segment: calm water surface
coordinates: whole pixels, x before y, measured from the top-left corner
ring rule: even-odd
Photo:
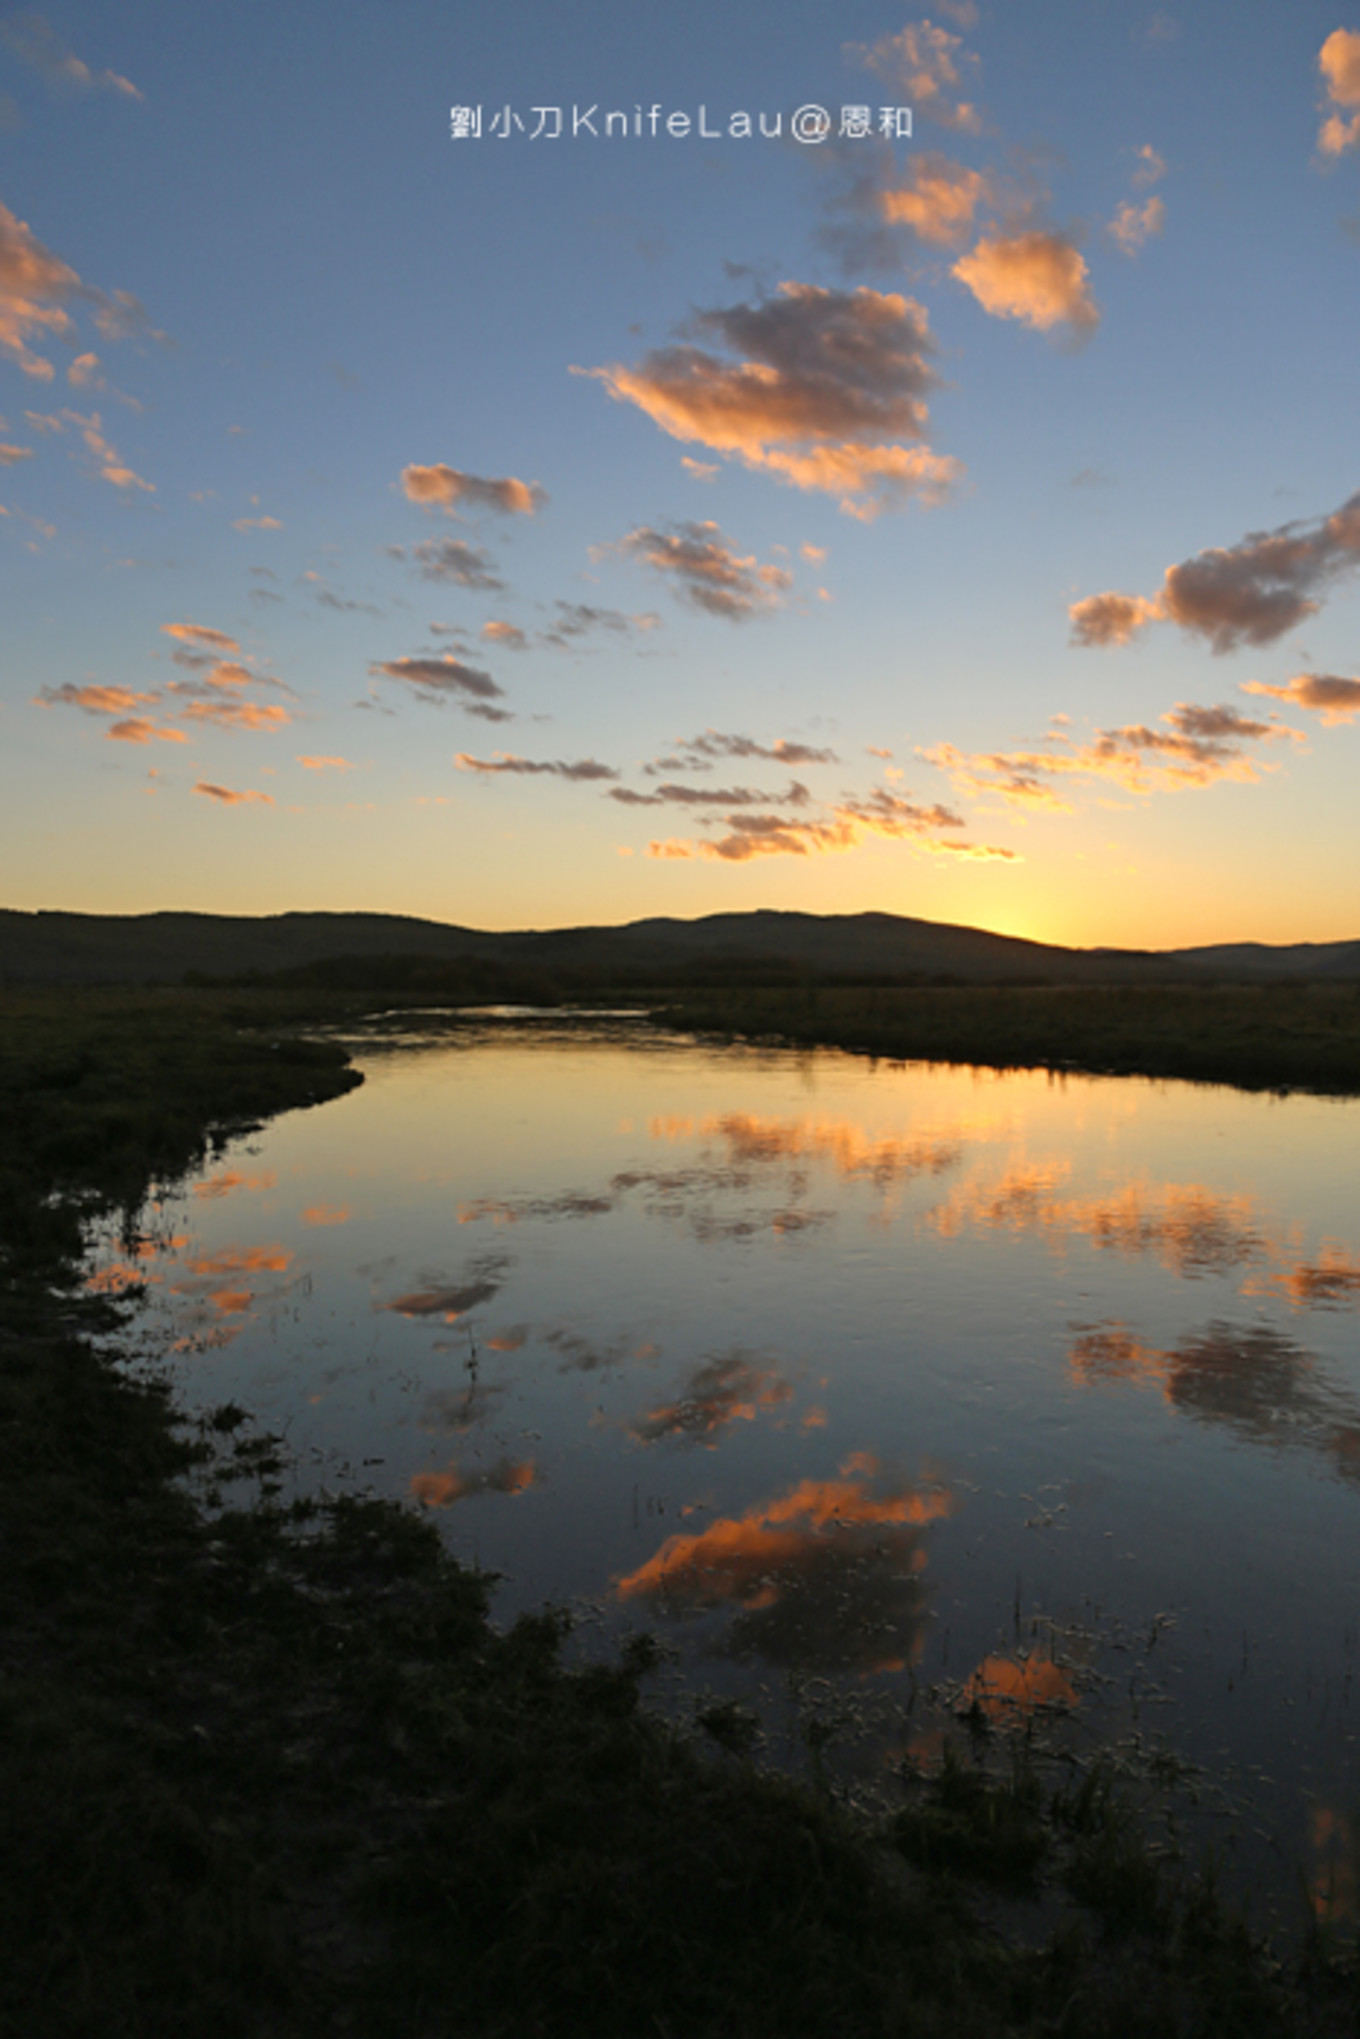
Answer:
[[[137,1257],[105,1242],[91,1280],[148,1285],[127,1347],[170,1353],[190,1407],[236,1401],[289,1438],[302,1489],[365,1484],[431,1509],[454,1550],[502,1573],[502,1614],[554,1600],[588,1604],[606,1637],[645,1626],[679,1647],[689,1683],[755,1701],[778,1734],[817,1715],[838,1722],[866,1775],[907,1751],[930,1757],[970,1700],[996,1723],[1041,1722],[1050,1741],[1108,1747],[1141,1778],[1164,1746],[1201,1769],[1207,1832],[1243,1881],[1300,1910],[1299,1877],[1331,1916],[1352,1913],[1360,1816],[1360,1694],[1352,1690],[1360,1622],[1360,1230],[1355,1103],[1143,1081],[880,1065],[828,1051],[714,1047],[624,1024],[424,1023],[409,1016],[352,1044],[366,1084],[348,1098],[276,1121],[165,1201]]]

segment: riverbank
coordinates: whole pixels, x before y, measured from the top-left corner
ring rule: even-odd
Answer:
[[[841,987],[827,985],[698,995],[670,1001],[653,1016],[671,1027],[750,1038],[769,1034],[797,1044],[831,1046],[892,1060],[915,1060],[1226,1083],[1250,1089],[1303,1089],[1331,1095],[1360,1094],[1360,988],[1353,984],[1290,982],[1265,985],[1071,987],[1067,986]]]
[[[751,1722],[721,1708],[683,1734],[646,1710],[649,1647],[588,1671],[563,1666],[561,1620],[545,1613],[501,1634],[488,1619],[489,1582],[448,1557],[430,1521],[387,1503],[286,1506],[279,1449],[231,1405],[186,1425],[163,1384],[134,1383],[98,1357],[98,1332],[116,1306],[81,1289],[81,1227],[121,1211],[133,1249],[146,1193],[271,1112],[323,1103],[357,1081],[339,1049],[298,1033],[305,1021],[352,1019],[360,1002],[214,993],[116,994],[0,1004],[0,1103],[19,1136],[6,1148],[0,1218],[5,1307],[0,1352],[0,1604],[4,1626],[0,2023],[29,2034],[451,2034],[876,2035],[1296,2033],[1354,2032],[1358,1997],[1341,1948],[1320,1937],[1287,1975],[1219,1908],[1206,1882],[1154,1855],[1102,1769],[1052,1791],[1016,1748],[982,1738],[976,1763],[902,1781],[899,1809],[871,1830],[838,1808],[826,1787],[763,1776],[750,1758]]]

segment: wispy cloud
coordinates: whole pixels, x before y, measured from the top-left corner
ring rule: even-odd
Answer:
[[[94,71],[62,42],[43,16],[34,12],[14,15],[0,23],[0,39],[11,51],[35,70],[54,88],[74,92],[109,90],[131,99],[142,100],[144,95],[131,81],[109,69]]]
[[[154,704],[159,698],[158,694],[141,692],[119,685],[108,686],[93,684],[81,686],[68,682],[57,686],[45,685],[35,699],[40,706],[70,705],[92,715],[111,715],[124,714],[135,708]]]
[[[973,841],[960,833],[966,827],[962,817],[939,803],[923,804],[881,787],[863,796],[848,795],[812,816],[738,810],[724,812],[718,823],[728,832],[712,840],[671,839],[649,843],[648,855],[665,859],[701,857],[739,864],[768,855],[808,855],[849,851],[874,838],[897,839],[916,851],[973,861],[1020,862],[1016,851]]]
[[[779,607],[794,578],[789,571],[773,564],[759,565],[753,555],[739,555],[714,521],[682,522],[666,531],[640,526],[619,542],[618,550],[668,577],[683,601],[709,614],[737,623]]]
[[[25,373],[39,380],[52,380],[55,372],[50,361],[30,351],[28,341],[39,336],[66,338],[74,331],[73,322],[63,306],[81,288],[76,272],[40,244],[27,225],[0,203],[0,348],[9,353]]]
[[[369,670],[372,675],[398,681],[414,689],[424,700],[437,701],[467,696],[482,701],[503,698],[503,691],[490,675],[482,670],[468,665],[451,654],[441,656],[403,657],[371,664]]]
[[[77,427],[88,450],[94,458],[99,476],[117,488],[154,492],[154,485],[141,478],[121,458],[114,447],[103,435],[101,415],[93,412],[87,416],[67,409],[61,416]]]
[[[410,549],[422,579],[483,590],[502,591],[506,584],[493,572],[494,562],[487,552],[462,540],[441,539],[423,541]],[[403,560],[408,557],[407,548],[397,545],[386,547],[389,556]]]
[[[306,769],[314,771],[333,770],[343,772],[355,769],[354,764],[342,756],[312,755],[299,755],[296,761]]]
[[[613,790],[609,796],[621,804],[637,807],[654,807],[668,804],[692,807],[713,806],[728,808],[780,805],[799,807],[807,805],[812,797],[807,786],[795,781],[781,794],[745,787],[718,788],[688,785],[680,782],[667,782],[644,794],[622,787]]]
[[[1295,521],[1268,532],[1250,533],[1233,548],[1210,548],[1165,571],[1163,590],[1151,598],[1107,592],[1080,600],[1069,609],[1075,643],[1082,645],[1125,644],[1152,621],[1165,620],[1207,640],[1215,653],[1226,653],[1242,645],[1267,646],[1321,607],[1320,597],[1332,584],[1360,569],[1360,496],[1358,492],[1332,514],[1312,522]]]
[[[791,767],[838,762],[837,754],[829,748],[820,748],[781,738],[766,746],[742,734],[723,733],[710,728],[697,737],[677,740],[669,754],[643,768],[650,777],[661,771],[692,770],[711,770],[715,761],[730,759],[763,759]]]
[[[913,495],[937,501],[961,473],[958,463],[923,447],[886,443],[896,438],[923,440],[928,420],[926,396],[940,381],[928,358],[934,352],[926,311],[911,299],[862,287],[849,292],[786,281],[773,298],[695,313],[689,330],[728,349],[728,358],[689,342],[652,350],[633,368],[617,364],[589,370],[616,400],[634,403],[672,437],[736,457],[750,467],[774,473],[795,487],[832,493],[846,512],[866,518]]]
[[[1056,789],[1073,779],[1112,782],[1125,792],[1140,795],[1207,787],[1223,780],[1251,783],[1260,779],[1263,767],[1248,747],[1261,743],[1295,738],[1297,733],[1277,723],[1250,719],[1232,707],[1181,703],[1158,718],[1159,726],[1135,724],[1100,730],[1088,741],[1079,741],[1060,730],[1049,735],[1047,748],[967,754],[946,743],[919,752],[924,761],[946,772],[959,791],[971,795],[989,795],[1018,808],[1070,811],[1070,802]]]
[[[273,796],[257,790],[235,790],[204,781],[200,781],[195,784],[193,791],[218,803],[226,805],[250,804],[275,805]]]
[[[570,761],[558,760],[533,760],[511,754],[497,753],[493,759],[486,761],[462,752],[455,754],[454,763],[458,769],[486,775],[538,776],[550,775],[576,782],[612,781],[619,777],[618,771],[594,759]]]
[[[156,723],[145,718],[133,717],[120,720],[111,724],[105,734],[110,740],[141,744],[155,740],[179,742],[187,742],[188,738],[183,731],[171,725]]]
[[[494,479],[473,475],[444,464],[409,465],[402,471],[401,482],[408,499],[421,505],[437,507],[455,515],[461,507],[490,510],[503,514],[534,515],[547,503],[547,494],[537,482],[527,484],[513,477]]]
[[[982,131],[982,117],[976,104],[962,97],[967,76],[978,61],[964,46],[962,38],[927,21],[906,25],[898,35],[886,36],[871,45],[851,43],[844,46],[845,54],[885,80],[921,118],[956,131],[975,134]]]
[[[240,652],[239,642],[228,634],[214,628],[190,623],[171,623],[160,626],[163,633],[181,643],[195,647],[204,647],[213,655],[223,652]]]
[[[1165,220],[1165,207],[1161,197],[1153,195],[1140,204],[1132,201],[1121,203],[1108,227],[1108,232],[1124,254],[1134,256],[1150,237],[1161,231]]]

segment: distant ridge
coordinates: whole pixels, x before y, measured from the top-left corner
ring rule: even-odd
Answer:
[[[760,966],[881,981],[1037,982],[1106,984],[1309,976],[1328,979],[1360,977],[1360,941],[1275,946],[1247,943],[1164,951],[1066,948],[1009,937],[974,928],[882,913],[823,915],[768,910],[710,915],[693,920],[657,917],[618,926],[494,933],[400,915],[352,913],[291,913],[258,917],[166,912],[130,916],[0,910],[0,985],[181,983],[188,974],[226,978],[402,957],[551,973],[579,981],[662,982],[704,971],[758,973]]]

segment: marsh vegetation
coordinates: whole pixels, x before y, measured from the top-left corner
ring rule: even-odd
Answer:
[[[230,1402],[187,1419],[162,1380],[113,1367],[96,1346],[128,1301],[87,1292],[81,1252],[91,1224],[114,1224],[135,1262],[149,1195],[270,1115],[339,1095],[356,1080],[340,1049],[300,1032],[305,1022],[352,1017],[360,1002],[236,992],[9,997],[0,1016],[0,1100],[19,1135],[6,1150],[0,1212],[6,1323],[0,1339],[3,1683],[0,2021],[28,2034],[228,2035],[663,2034],[678,2039],[803,2035],[1139,2035],[1353,2032],[1360,2004],[1349,1943],[1324,1922],[1282,1965],[1220,1901],[1211,1871],[1149,1818],[1151,1785],[1100,1760],[1055,1769],[1028,1714],[1008,1730],[960,1691],[947,1756],[900,1766],[889,1810],[871,1820],[840,1798],[813,1718],[800,1780],[764,1770],[758,1733],[738,1706],[711,1700],[665,1719],[647,1701],[658,1653],[643,1635],[609,1663],[566,1660],[566,1617],[550,1609],[493,1625],[488,1578],[451,1558],[429,1518],[369,1497],[289,1499],[284,1449]]]

